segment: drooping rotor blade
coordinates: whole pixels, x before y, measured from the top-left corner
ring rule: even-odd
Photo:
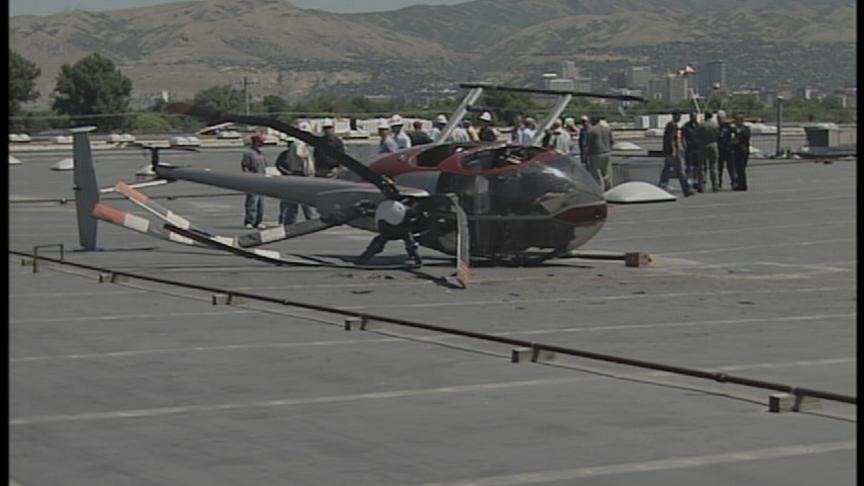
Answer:
[[[387,177],[375,172],[349,155],[334,150],[328,145],[323,137],[319,137],[275,119],[231,114],[218,113],[183,103],[177,103],[169,105],[168,110],[177,113],[183,113],[210,121],[229,121],[251,125],[264,126],[277,130],[306,143],[355,173],[365,181],[374,184],[388,198],[398,198],[400,194],[393,181]]]
[[[481,88],[486,90],[497,91],[519,92],[537,94],[562,95],[570,95],[574,97],[587,97],[605,99],[611,99],[625,101],[646,101],[642,97],[631,95],[625,95],[609,94],[586,92],[562,90],[553,90],[502,86],[483,83],[462,83],[458,86],[462,88],[471,89]]]
[[[342,224],[341,222],[326,222],[319,219],[315,219],[289,225],[276,226],[276,227],[240,235],[235,238],[236,246],[243,248],[249,248],[275,242],[299,237],[329,229]]]

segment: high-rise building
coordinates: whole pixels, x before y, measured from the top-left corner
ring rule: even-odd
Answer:
[[[566,60],[562,62],[561,69],[561,77],[567,79],[574,79],[580,77],[580,71],[573,61]]]
[[[665,82],[665,93],[664,100],[673,103],[678,103],[689,99],[688,92],[688,78],[684,77],[680,77],[674,74],[666,75]]]
[[[699,84],[699,94],[708,97],[716,84],[723,89],[728,89],[727,80],[727,71],[725,61],[709,61],[701,64],[697,69]]]
[[[651,70],[649,67],[639,66],[631,66],[626,72],[626,88],[646,90],[649,87],[652,76]]]
[[[664,101],[672,103],[678,103],[686,100],[690,98],[688,90],[689,87],[688,78],[684,77],[680,77],[674,74],[669,74],[661,78],[657,78],[649,80],[649,87],[647,92],[650,99]]]

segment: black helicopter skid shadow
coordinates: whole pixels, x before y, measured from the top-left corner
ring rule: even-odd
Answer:
[[[434,258],[426,257],[422,265],[410,263],[388,263],[397,261],[404,262],[405,256],[377,256],[372,259],[382,263],[376,264],[355,265],[350,268],[355,268],[365,270],[381,270],[402,271],[420,279],[430,281],[445,288],[452,289],[463,289],[464,287],[457,282],[451,281],[450,277],[455,275],[445,276],[438,276],[422,271],[421,268],[428,267],[452,269],[453,265],[453,258]],[[356,262],[358,256],[348,255],[325,255],[319,254],[312,257],[306,255],[305,258],[314,258],[320,261],[325,261],[321,257],[338,259],[345,263]],[[431,265],[428,260],[435,260]],[[298,257],[304,257],[300,255],[291,255]]]

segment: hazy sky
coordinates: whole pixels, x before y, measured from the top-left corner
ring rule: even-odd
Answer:
[[[37,15],[45,15],[71,9],[76,9],[98,11],[145,6],[176,2],[178,0],[9,0],[9,16],[30,14]],[[395,9],[416,4],[450,4],[461,3],[468,0],[287,0],[300,8],[314,8],[338,12],[363,12]]]

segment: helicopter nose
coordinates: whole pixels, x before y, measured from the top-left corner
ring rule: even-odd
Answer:
[[[606,202],[595,203],[576,206],[572,206],[556,214],[555,218],[562,220],[571,224],[579,224],[592,223],[604,221],[607,217],[608,213]]]

